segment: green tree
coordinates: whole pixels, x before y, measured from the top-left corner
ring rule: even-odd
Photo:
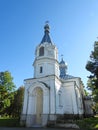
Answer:
[[[87,63],[86,65],[86,69],[91,72],[91,75],[87,78],[89,78],[87,83],[88,87],[88,90],[89,88],[92,92],[92,95],[94,100],[96,103],[97,105],[98,103],[98,42],[97,40],[94,44],[94,50],[91,52],[90,59]]]
[[[11,102],[11,100],[13,97],[12,93],[15,89],[15,86],[13,82],[13,77],[12,77],[10,72],[6,71],[4,72],[0,72],[0,115],[4,115],[6,113],[6,109],[10,106]]]
[[[22,86],[18,88],[14,93],[14,99],[11,104],[8,110],[9,111],[9,115],[11,115],[13,117],[18,117],[19,119],[22,109],[23,102],[24,92],[24,87]]]
[[[87,97],[89,94],[89,92],[85,89],[84,88],[84,92]]]

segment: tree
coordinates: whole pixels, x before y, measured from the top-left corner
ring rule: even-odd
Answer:
[[[95,42],[94,45],[94,51],[92,51],[90,57],[90,62],[89,60],[86,66],[86,69],[92,73],[94,77],[95,75],[98,80],[98,42]]]
[[[89,92],[85,89],[84,88],[84,92],[87,97],[89,94]]]
[[[93,98],[97,105],[98,105],[98,41],[95,41],[94,46],[94,50],[91,52],[90,59],[87,63],[86,65],[86,69],[91,72],[91,75],[87,78],[89,78],[87,84],[88,86],[88,90],[89,88],[92,92],[92,94]]]
[[[19,119],[22,109],[23,102],[24,92],[24,87],[22,86],[18,88],[14,93],[14,99],[11,104],[8,110],[10,116],[11,115],[13,117],[18,117]]]
[[[12,91],[13,92],[15,90],[15,86],[13,82],[13,77],[12,77],[10,72],[6,71],[4,72],[0,72],[0,115],[4,115],[2,114],[6,113],[6,108],[10,106],[11,102],[10,102],[13,97]]]
[[[92,51],[90,57],[90,61],[87,62],[86,69],[91,72],[92,75],[89,76],[89,80],[90,78],[89,82],[91,83],[92,81],[92,85],[91,85],[93,89],[97,89],[98,87],[98,42],[95,42],[94,45],[94,51]],[[90,88],[91,88],[91,87],[90,86]]]

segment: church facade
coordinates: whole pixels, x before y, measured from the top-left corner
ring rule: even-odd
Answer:
[[[40,44],[36,47],[35,54],[35,59],[33,64],[34,68],[34,78],[26,79],[24,81],[25,90],[23,108],[21,116],[21,123],[29,127],[36,126],[34,125],[46,126],[49,121],[56,121],[59,116],[62,115],[74,115],[80,117],[82,117],[84,113],[84,108],[83,97],[85,96],[84,91],[83,85],[81,79],[82,78],[72,76],[67,74],[66,72],[67,70],[67,66],[62,57],[61,62],[58,61],[58,50],[56,46],[52,42],[49,33],[49,26],[47,23],[44,27],[44,35]]]

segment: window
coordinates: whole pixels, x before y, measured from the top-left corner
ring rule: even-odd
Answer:
[[[59,90],[58,95],[58,103],[59,107],[63,107],[62,104],[62,92],[63,91]]]
[[[43,56],[44,54],[44,47],[41,47],[39,50],[39,56]]]
[[[62,106],[61,99],[61,93],[59,93],[59,106]]]
[[[40,69],[40,73],[44,72],[43,71],[43,67],[41,65]]]

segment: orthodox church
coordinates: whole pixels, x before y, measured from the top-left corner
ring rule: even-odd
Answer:
[[[36,48],[35,53],[35,58],[33,63],[34,69],[34,78],[25,79],[24,82],[25,89],[24,98],[23,108],[21,116],[21,123],[27,126],[27,127],[31,127],[37,125],[46,126],[49,121],[55,121],[62,115],[72,115],[76,116],[81,117],[84,115],[84,102],[83,100],[85,95],[84,92],[84,87],[81,78],[72,76],[67,74],[67,66],[63,59],[63,57],[59,63],[58,58],[58,50],[56,46],[51,40],[49,33],[50,29],[48,24],[47,23],[44,27],[44,35],[40,43]]]

